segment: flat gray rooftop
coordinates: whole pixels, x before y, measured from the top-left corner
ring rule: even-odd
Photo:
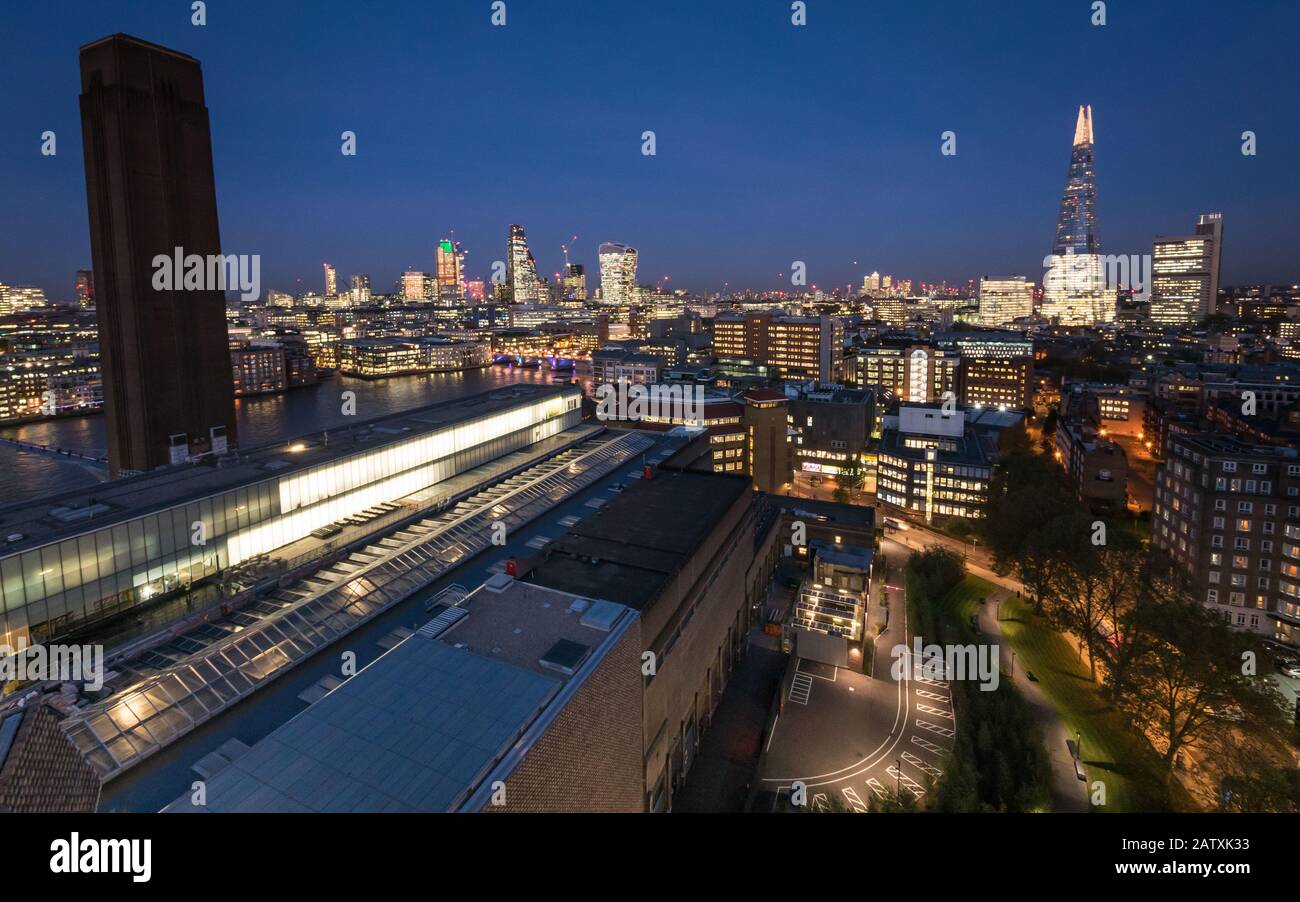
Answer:
[[[205,812],[441,812],[457,810],[588,660],[603,655],[608,640],[635,616],[627,608],[514,581],[500,574],[489,581],[501,591],[480,587],[460,607],[468,613],[435,639],[416,632],[208,778]],[[195,812],[188,792],[164,809],[169,812]]]
[[[586,625],[594,611],[607,610],[614,618],[609,625],[616,626],[632,614],[624,606],[582,597],[531,583],[513,581],[499,594],[482,587],[463,603],[469,614],[443,636],[443,640],[478,654],[541,674],[568,680],[568,675],[543,665],[541,661],[558,642],[567,641],[594,651],[609,635],[610,629]],[[497,577],[503,584],[508,577]]]
[[[206,812],[444,812],[454,810],[558,691],[562,681],[415,634],[262,740],[207,781]],[[188,793],[164,810],[171,812],[194,811]]]
[[[608,599],[641,611],[654,602],[661,590],[698,550],[702,542],[741,497],[751,492],[749,477],[660,468],[651,480],[635,480],[628,488],[543,551],[544,559],[526,576],[531,582],[587,597]]]
[[[219,466],[212,463],[178,465],[0,508],[0,538],[21,533],[23,540],[0,544],[0,554],[5,556],[95,528],[301,470],[356,453],[375,450],[459,422],[470,420],[565,392],[575,393],[579,390],[569,386],[519,384],[417,408],[343,428],[315,433],[260,448],[239,450],[237,459],[223,460]],[[63,509],[63,520],[55,513]]]

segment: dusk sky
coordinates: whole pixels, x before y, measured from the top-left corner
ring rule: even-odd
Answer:
[[[468,274],[484,277],[504,255],[508,223],[524,224],[541,273],[550,277],[562,264],[560,245],[578,234],[571,256],[595,278],[597,244],[616,240],[640,249],[640,280],[697,290],[789,287],[776,275],[805,260],[810,281],[824,287],[856,283],[870,270],[932,281],[1021,273],[1037,278],[1050,247],[1079,103],[1092,105],[1095,117],[1099,231],[1103,253],[1148,254],[1153,235],[1188,233],[1200,212],[1224,213],[1223,284],[1300,280],[1300,129],[1294,49],[1300,26],[1297,2],[1109,2],[1105,27],[1090,25],[1090,0],[977,3],[808,1],[808,25],[792,27],[788,0],[661,0],[655,3],[507,0],[508,25],[490,25],[490,0],[365,3],[300,3],[209,0],[206,27],[191,26],[189,1],[7,3],[0,19],[6,50],[0,57],[0,192],[7,208],[0,231],[0,283],[40,285],[55,300],[71,299],[74,270],[91,266],[79,116],[79,45],[121,31],[189,53],[201,60],[212,129],[223,251],[261,255],[263,288],[319,291],[324,259],[345,276],[367,271],[377,292],[389,291],[402,269],[434,270],[434,242],[454,230],[469,252]],[[41,132],[57,132],[57,157],[40,155]],[[357,133],[357,156],[339,153],[343,130]],[[957,156],[940,155],[940,134],[956,132]],[[1242,156],[1241,132],[1257,133],[1258,155]],[[640,153],[644,130],[656,131],[657,156]]]

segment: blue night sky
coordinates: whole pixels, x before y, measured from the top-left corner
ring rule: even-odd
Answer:
[[[306,2],[208,0],[208,25],[191,26],[189,1],[6,2],[0,22],[6,52],[0,55],[0,193],[7,207],[0,228],[0,282],[41,285],[55,299],[71,298],[74,270],[90,265],[78,105],[78,46],[119,30],[190,53],[204,64],[224,252],[261,254],[263,288],[320,290],[323,259],[346,275],[368,271],[376,291],[387,291],[403,269],[433,270],[433,243],[453,229],[469,251],[468,272],[484,276],[504,251],[507,223],[523,223],[544,275],[561,267],[560,245],[577,233],[572,259],[587,265],[593,287],[596,245],[610,239],[639,247],[643,283],[670,274],[673,288],[780,287],[792,260],[806,260],[810,281],[825,287],[857,282],[870,270],[927,280],[1021,273],[1041,277],[1041,257],[1049,251],[1079,103],[1092,103],[1096,123],[1099,232],[1104,253],[1150,253],[1152,235],[1185,233],[1201,211],[1225,214],[1224,282],[1300,280],[1300,129],[1294,47],[1300,32],[1300,3],[1274,2],[1109,2],[1106,27],[1090,25],[1090,0],[1011,2],[808,0],[808,26],[791,27],[789,0],[508,0],[508,26],[490,26],[490,0]],[[1258,156],[1242,156],[1240,134],[1249,128],[1258,134]],[[58,156],[40,156],[40,134],[57,132]],[[339,153],[344,129],[358,134],[358,156]],[[957,132],[957,156],[938,152],[945,129]],[[658,155],[642,157],[640,135],[656,131]]]

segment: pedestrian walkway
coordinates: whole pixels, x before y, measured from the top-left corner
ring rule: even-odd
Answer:
[[[1039,686],[1029,679],[1023,667],[1016,668],[1013,662],[1013,682],[1028,704],[1043,733],[1052,773],[1050,788],[1053,812],[1084,812],[1089,810],[1086,783],[1078,779],[1073,758],[1067,745],[1069,733],[1056,711]],[[1006,647],[1000,623],[996,617],[1000,602],[1011,596],[1011,592],[1003,588],[987,599],[980,609],[978,622],[982,633],[990,637],[1002,647]]]

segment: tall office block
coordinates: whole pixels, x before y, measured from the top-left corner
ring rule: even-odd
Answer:
[[[1193,235],[1158,237],[1153,241],[1151,319],[1158,323],[1171,325],[1196,323],[1213,314],[1216,309],[1222,241],[1222,214],[1201,214]]]
[[[178,277],[170,290],[155,290],[153,259],[158,255],[221,255],[209,125],[199,61],[187,55],[119,33],[83,46],[80,52],[82,90],[80,104],[92,257],[95,280],[110,471],[144,471],[208,452],[223,453],[236,438],[224,294],[215,288],[184,290]]]

